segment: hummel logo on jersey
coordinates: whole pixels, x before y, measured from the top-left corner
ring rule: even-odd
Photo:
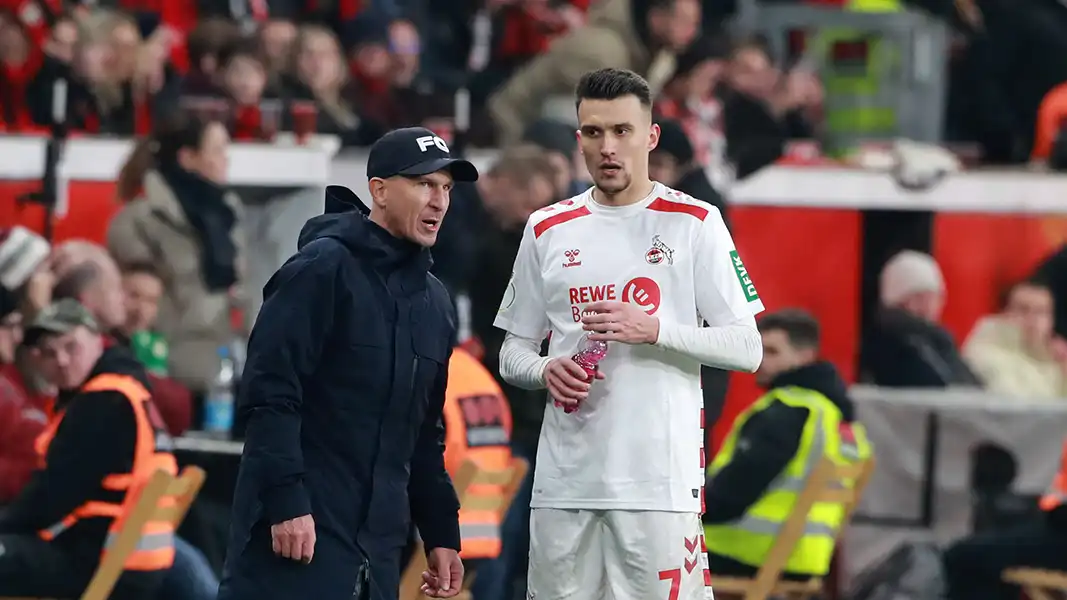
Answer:
[[[567,250],[564,254],[566,259],[563,263],[562,267],[576,267],[582,264],[579,258],[580,250],[576,249]]]
[[[645,255],[645,259],[648,264],[655,265],[662,264],[665,260],[668,265],[673,265],[673,250],[662,242],[659,235],[654,235],[652,239],[652,246]]]

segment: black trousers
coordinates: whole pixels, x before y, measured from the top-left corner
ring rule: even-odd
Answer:
[[[1067,535],[1052,530],[1042,520],[1001,531],[992,531],[965,538],[952,545],[944,552],[943,561],[947,583],[947,599],[952,600],[1018,600],[1020,591],[1016,587],[1002,582],[1001,573],[1008,567],[1028,567],[1058,570],[1067,570]]]
[[[87,561],[85,557],[72,555],[60,545],[47,542],[32,534],[0,534],[0,597],[27,597],[72,598],[80,597],[93,575],[96,561]],[[111,600],[152,600],[163,577],[163,572],[125,573],[111,594]]]

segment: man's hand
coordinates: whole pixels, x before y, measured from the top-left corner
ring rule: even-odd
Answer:
[[[575,408],[588,397],[591,382],[589,381],[585,370],[568,357],[559,357],[550,361],[545,367],[544,376],[546,386],[553,399],[565,408]],[[598,371],[595,379],[604,379],[604,375]]]
[[[422,573],[423,583],[420,590],[427,596],[435,598],[451,598],[458,594],[462,586],[464,574],[464,568],[461,560],[456,550],[445,548],[435,548],[430,551],[427,557],[428,569]]]
[[[316,540],[314,520],[310,514],[299,517],[282,522],[271,527],[272,544],[274,553],[284,558],[299,561],[305,564],[310,563],[312,559]]]
[[[659,320],[633,304],[614,301],[593,302],[583,308],[583,312],[591,313],[582,317],[583,329],[592,333],[588,336],[593,340],[609,342],[613,341],[636,345],[641,344],[654,344],[659,338]]]

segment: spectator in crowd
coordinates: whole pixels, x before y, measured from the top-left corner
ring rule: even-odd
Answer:
[[[963,357],[990,391],[1033,400],[1040,399],[1059,399],[1067,396],[1067,362],[1053,351],[1053,301],[1051,291],[1041,281],[1029,280],[1013,286],[1008,295],[1006,305],[1002,313],[985,317],[977,323],[963,346]]]
[[[799,68],[783,74],[776,67],[766,44],[762,39],[752,38],[741,42],[735,46],[727,71],[723,106],[727,157],[734,166],[737,178],[742,179],[777,160],[783,154],[786,141],[790,139],[814,137],[811,122],[811,114],[821,107],[823,96],[821,84],[815,75]]]
[[[755,577],[773,544],[774,534],[745,527],[746,514],[774,523],[779,527],[789,518],[813,463],[826,457],[841,465],[866,459],[873,453],[863,427],[857,422],[853,404],[849,398],[845,383],[832,364],[818,359],[820,339],[819,326],[812,316],[795,308],[765,315],[759,322],[765,355],[755,378],[768,391],[738,417],[708,470],[704,519],[709,568],[714,575]],[[834,547],[823,543],[824,534],[804,534],[786,564],[784,578],[804,580],[827,575]],[[844,523],[844,506],[838,503],[819,503],[817,523],[838,530]],[[824,435],[808,435],[812,431],[820,431]]]
[[[1046,283],[1052,294],[1054,302],[1054,329],[1057,337],[1067,339],[1067,245],[1063,245],[1042,261],[1034,271],[1031,278]]]
[[[158,330],[170,344],[169,374],[197,394],[204,394],[219,369],[218,349],[232,343],[231,309],[244,306],[240,289],[244,243],[239,199],[226,190],[228,134],[221,123],[184,118],[159,129],[154,136],[139,143],[119,176],[119,198],[132,198],[112,220],[108,234],[108,248],[121,264],[150,263],[156,266],[165,286],[159,307]]]
[[[31,473],[37,468],[37,457],[32,444],[43,429],[47,421],[44,403],[33,402],[36,398],[26,393],[18,383],[19,375],[15,370],[16,352],[22,339],[22,327],[21,314],[15,311],[0,317],[0,396],[0,507],[11,503],[30,478]]]
[[[15,16],[4,12],[0,12],[0,130],[7,128],[18,130],[30,124],[28,111],[29,107],[24,100],[28,84],[40,62],[35,56],[29,34]]]
[[[546,119],[538,119],[529,126],[524,135],[524,142],[537,146],[547,153],[555,168],[557,195],[561,198],[569,198],[584,192],[591,184],[578,178],[578,172],[587,172],[578,150],[576,128],[563,122]]]
[[[573,90],[582,74],[598,68],[611,67],[630,69],[646,77],[656,94],[673,72],[675,53],[687,47],[696,36],[700,22],[701,4],[696,0],[606,0],[590,7],[588,25],[556,40],[546,52],[533,59],[521,69],[490,98],[489,109],[503,145],[512,144],[519,139],[529,123],[543,116],[564,117],[573,121]],[[561,96],[565,96],[564,108],[547,106]],[[560,115],[543,114],[556,110]]]
[[[271,88],[279,89],[283,83],[283,78],[289,71],[295,44],[298,34],[297,26],[293,21],[286,19],[273,18],[264,23],[259,30],[258,35],[262,58],[265,63]]]
[[[861,345],[861,373],[865,381],[888,387],[922,387],[977,386],[981,383],[962,358],[950,333],[939,325],[945,297],[944,279],[937,263],[931,255],[905,249],[886,262],[880,276],[881,311],[873,328],[864,335]]]
[[[945,598],[949,600],[1016,600],[1023,595],[1018,587],[1004,582],[1002,574],[1006,569],[1014,567],[1027,567],[1044,570],[1067,571],[1067,477],[1067,442],[1065,442],[1058,471],[1039,502],[1042,518],[1009,528],[989,531],[966,537],[954,543],[945,550],[942,557],[946,583]]]
[[[187,50],[189,61],[189,71],[181,78],[180,93],[184,96],[213,96],[220,95],[219,82],[219,72],[221,65],[221,56],[224,50],[235,44],[240,38],[240,32],[236,24],[230,20],[216,17],[201,20],[189,34],[187,40]]]
[[[119,529],[110,506],[129,507],[136,497],[132,492],[160,467],[176,475],[177,466],[158,416],[152,406],[144,369],[121,347],[106,348],[98,326],[87,310],[72,299],[65,299],[44,308],[27,328],[24,342],[31,350],[36,368],[61,391],[56,400],[54,415],[37,443],[43,465],[3,515],[0,524],[0,541],[5,551],[0,556],[0,593],[5,596],[76,597],[82,593],[99,563],[106,537]],[[111,598],[151,598],[173,561],[172,544],[164,543],[154,551],[135,550],[125,563],[126,569]],[[134,450],[145,445],[153,450],[147,455]]]
[[[660,125],[660,137],[657,147],[650,153],[649,172],[652,179],[718,208],[726,221],[727,215],[725,198],[713,187],[707,176],[706,169],[696,161],[696,156],[689,137],[681,124],[674,119],[658,118],[656,122]]]
[[[662,95],[655,101],[655,111],[660,116],[678,121],[692,144],[693,150],[693,162],[706,169],[712,169],[715,173],[725,169],[725,140],[722,121],[722,104],[716,92],[725,75],[729,53],[729,45],[724,33],[704,34],[696,40],[678,56],[676,70],[665,86]]]
[[[281,113],[267,115],[261,109],[261,103],[267,90],[268,75],[257,45],[251,42],[238,42],[223,50],[220,56],[220,80],[232,112],[231,132],[234,138],[239,140],[260,139],[265,132],[274,132],[280,124]],[[268,118],[276,119],[273,124],[264,122]]]
[[[1036,165],[1042,166],[1047,164],[1053,156],[1057,142],[1064,137],[1067,130],[1067,83],[1062,83],[1046,93],[1037,112],[1035,139],[1031,155],[1031,161]]]
[[[318,111],[317,132],[340,135],[343,144],[352,146],[369,145],[384,132],[383,126],[362,111],[362,104],[357,104],[357,90],[351,83],[340,45],[335,35],[329,29],[305,24],[300,30],[296,43],[291,77],[288,81],[289,95],[295,99],[314,101]],[[385,45],[386,35],[384,31],[378,35],[381,43],[369,44],[361,42],[357,47],[355,60],[365,74],[366,81],[360,79],[360,102],[368,102],[366,85],[377,77],[385,77],[390,68],[388,51]],[[388,27],[383,21],[379,26]]]
[[[133,352],[149,373],[163,376],[167,376],[168,347],[166,339],[155,330],[158,313],[159,303],[164,291],[163,282],[154,266],[148,263],[135,263],[123,266],[122,283],[125,300],[126,319],[123,325],[119,328],[122,335],[130,341]]]

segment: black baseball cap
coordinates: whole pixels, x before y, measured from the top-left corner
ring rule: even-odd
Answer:
[[[475,182],[479,175],[475,166],[467,160],[452,158],[447,144],[439,137],[427,128],[413,127],[394,130],[381,137],[371,148],[367,164],[367,177],[384,179],[396,176],[416,177],[444,170],[449,171],[455,181],[464,182]]]

